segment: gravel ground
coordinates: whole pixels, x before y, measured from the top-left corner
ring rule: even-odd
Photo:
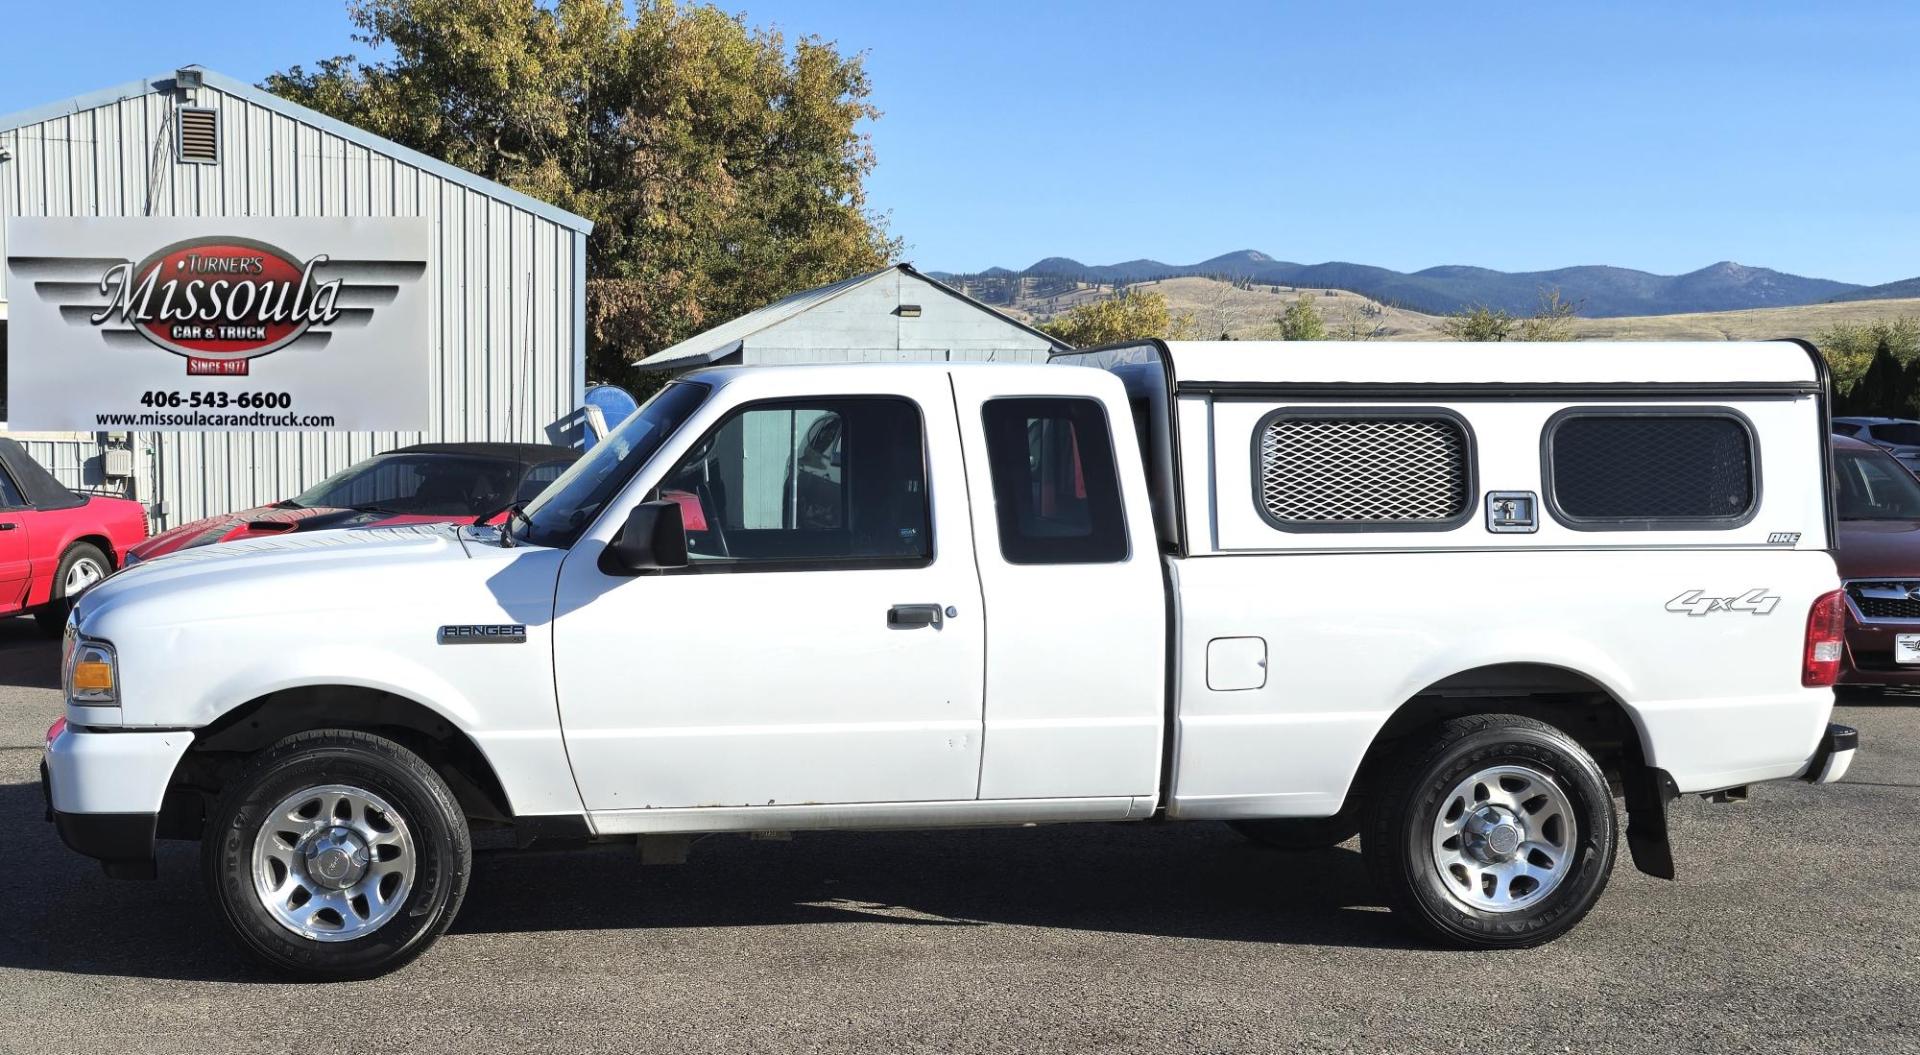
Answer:
[[[19,619],[0,622],[0,1052],[449,1051],[1156,1051],[1920,1052],[1920,705],[1894,701],[1843,707],[1840,718],[1861,727],[1864,754],[1843,786],[1765,785],[1744,805],[1677,804],[1673,824],[1681,877],[1671,884],[1642,877],[1623,862],[1599,908],[1573,934],[1546,948],[1497,955],[1436,951],[1409,941],[1378,904],[1353,845],[1308,855],[1261,851],[1217,825],[1107,825],[946,833],[800,834],[791,843],[709,838],[685,866],[641,868],[632,852],[484,854],[455,929],[417,964],[381,981],[323,986],[284,984],[249,967],[228,946],[197,883],[194,848],[170,844],[157,883],[117,883],[60,845],[43,817],[36,776],[42,731],[58,712],[55,651]]]

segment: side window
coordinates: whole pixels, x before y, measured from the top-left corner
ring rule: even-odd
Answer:
[[[1544,469],[1552,514],[1565,525],[1581,530],[1638,529],[1725,529],[1745,523],[1755,513],[1760,483],[1753,434],[1745,419],[1728,408],[1677,408],[1670,410],[1579,408],[1558,413],[1546,426]]]
[[[6,471],[0,469],[0,509],[12,509],[24,507],[26,503],[22,493]]]
[[[1102,406],[1095,400],[1074,398],[1006,398],[987,401],[982,411],[1002,556],[1011,564],[1111,563],[1127,559],[1128,543],[1108,422]]]
[[[1253,437],[1254,495],[1257,508],[1273,528],[1291,532],[1447,530],[1472,518],[1475,495],[1472,434],[1463,418],[1441,408],[1284,408],[1262,417]]]
[[[531,467],[522,479],[514,499],[516,501],[528,501],[537,496],[570,466],[570,462],[551,462]]]
[[[662,482],[659,496],[681,504],[692,565],[745,565],[754,562],[823,561],[843,560],[924,563],[932,557],[922,420],[916,406],[899,398],[852,398],[758,404],[736,411],[705,437]]]
[[[1846,423],[1834,423],[1831,430],[1836,434],[1849,437],[1858,437],[1862,430],[1862,426],[1856,424]]]

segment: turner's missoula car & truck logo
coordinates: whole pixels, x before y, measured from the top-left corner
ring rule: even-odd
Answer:
[[[6,381],[11,426],[40,430],[279,431],[290,429],[419,430],[431,425],[429,314],[437,284],[430,271],[431,223],[424,217],[8,217],[0,298],[10,310]]]
[[[317,280],[315,270],[330,259],[323,254],[302,262],[272,245],[238,237],[208,237],[172,244],[137,264],[122,261],[108,268],[100,281],[100,292],[110,298],[108,305],[88,317],[94,327],[115,321],[128,325],[157,347],[186,358],[188,375],[246,375],[249,360],[284,348],[314,327],[332,326],[341,316],[342,279]]]

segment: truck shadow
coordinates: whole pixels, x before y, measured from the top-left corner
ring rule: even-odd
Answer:
[[[657,930],[826,923],[927,927],[1026,926],[1216,940],[1365,947],[1407,947],[1411,942],[1379,906],[1354,849],[1285,854],[1254,847],[1217,824],[1102,825],[940,832],[800,833],[790,842],[751,841],[738,835],[704,839],[686,865],[642,867],[631,846],[571,851],[481,852],[453,935],[607,930]],[[249,964],[229,945],[199,884],[196,845],[163,843],[159,881],[110,881],[94,863],[65,850],[43,817],[36,784],[0,784],[0,851],[13,865],[0,872],[0,896],[11,909],[0,916],[0,968],[181,980],[279,981]]]
[[[45,636],[31,617],[0,617],[0,687],[57,689],[59,685],[60,654],[58,641]]]
[[[918,832],[796,833],[791,842],[752,841],[736,835],[701,839],[686,865],[637,867],[633,850],[576,854],[530,852],[487,855],[478,864],[455,933],[617,928],[683,928],[856,922],[931,927],[1011,925],[1216,940],[1365,947],[1408,947],[1412,942],[1382,908],[1356,850],[1348,847],[1294,854],[1256,847],[1217,823],[1161,825],[1123,824]]]

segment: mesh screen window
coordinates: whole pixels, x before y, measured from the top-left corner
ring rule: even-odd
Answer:
[[[1549,469],[1557,512],[1574,520],[1613,523],[1708,522],[1742,522],[1753,512],[1756,492],[1751,434],[1743,422],[1731,416],[1708,414],[1612,414],[1571,414],[1552,427],[1549,444]]]
[[[1301,414],[1281,412],[1265,420],[1257,432],[1257,499],[1268,521],[1285,530],[1337,530],[1360,527],[1414,529],[1451,527],[1470,513],[1472,482],[1469,435],[1460,420],[1444,415]]]

